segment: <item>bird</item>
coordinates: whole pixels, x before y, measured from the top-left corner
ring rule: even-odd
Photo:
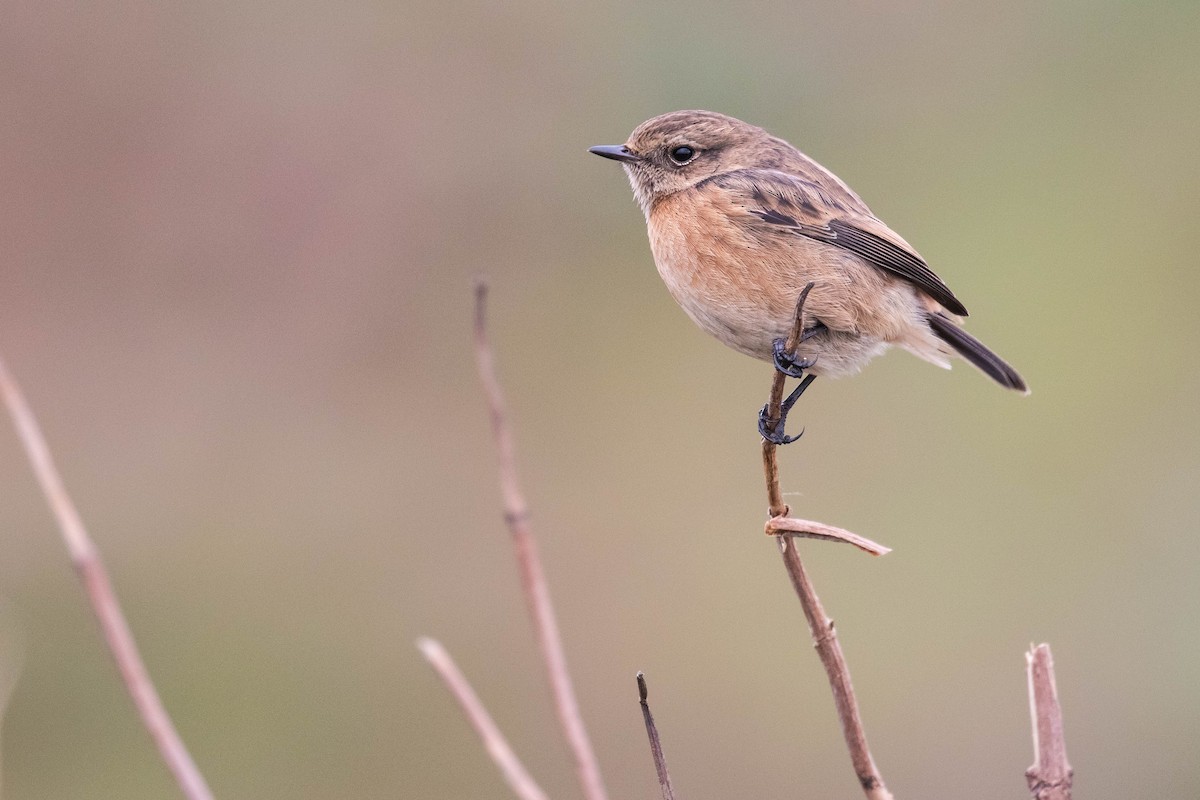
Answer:
[[[1028,394],[1028,386],[1015,369],[962,327],[967,309],[908,242],[881,221],[845,182],[787,142],[750,123],[713,111],[683,110],[654,117],[637,126],[624,144],[592,146],[588,152],[621,163],[645,218],[654,262],[670,294],[700,328],[740,353],[771,362],[785,374],[803,379],[787,409],[817,376],[839,377],[856,373],[869,361],[891,347],[900,347],[933,364],[949,369],[951,356],[960,356],[1005,388]],[[807,325],[794,352],[785,352],[783,343],[794,323],[798,295],[810,283],[814,284],[803,303]],[[786,443],[781,421],[777,428],[765,427],[760,414],[760,432],[770,440]]]

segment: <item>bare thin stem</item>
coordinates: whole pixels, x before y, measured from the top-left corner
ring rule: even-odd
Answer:
[[[1035,760],[1026,773],[1029,788],[1035,800],[1072,800],[1073,771],[1067,759],[1061,709],[1057,694],[1052,654],[1048,644],[1039,644],[1027,653],[1027,669]]]
[[[818,654],[827,674],[853,767],[868,800],[891,800],[892,796],[886,787],[870,753],[847,666],[831,620],[826,614],[801,562],[794,541],[795,536],[848,542],[867,552],[878,555],[888,552],[887,548],[843,529],[789,517],[790,509],[782,500],[776,445],[764,439],[762,449],[770,516],[767,526],[768,533],[777,535],[784,564],[802,606]],[[793,325],[785,345],[786,352],[793,355],[802,335],[804,305],[813,284],[809,283],[798,297]],[[778,421],[786,376],[775,370],[767,412],[769,421]]]
[[[0,388],[21,442],[27,454],[38,482],[57,521],[68,551],[119,671],[141,719],[185,797],[191,800],[211,800],[212,794],[175,728],[163,705],[141,657],[98,550],[87,532],[54,464],[44,437],[20,389],[0,359]]]
[[[804,611],[816,649],[827,674],[854,770],[869,800],[891,800],[892,796],[886,788],[870,753],[847,666],[835,630],[833,621],[827,616],[800,560],[793,541],[780,536],[779,543],[785,566]]]
[[[462,708],[470,723],[482,740],[488,753],[499,768],[513,792],[522,800],[547,800],[547,796],[523,766],[470,685],[449,654],[438,641],[428,638],[419,638],[416,643],[425,658],[434,668]]]
[[[637,679],[640,704],[649,741],[663,800],[677,800],[671,781],[657,728],[648,704],[648,690],[643,673],[637,672]]]
[[[514,441],[508,424],[502,390],[496,373],[486,325],[487,284],[480,280],[476,286],[475,347],[479,375],[489,404],[492,425],[499,453],[499,470],[506,520],[513,540],[525,595],[549,678],[559,720],[575,760],[578,777],[587,800],[607,800],[598,764],[583,722],[567,667],[565,654],[537,547],[528,523],[528,509],[517,478]]]

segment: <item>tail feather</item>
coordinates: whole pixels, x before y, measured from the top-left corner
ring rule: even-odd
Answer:
[[[959,355],[978,368],[1002,386],[1028,394],[1029,390],[1021,376],[1006,362],[953,321],[939,314],[929,314],[928,318],[931,328],[938,337],[953,348]]]

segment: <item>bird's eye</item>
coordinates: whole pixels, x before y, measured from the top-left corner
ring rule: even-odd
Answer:
[[[676,164],[681,166],[691,161],[696,155],[696,151],[691,147],[685,145],[681,145],[670,149],[668,154],[671,160]]]

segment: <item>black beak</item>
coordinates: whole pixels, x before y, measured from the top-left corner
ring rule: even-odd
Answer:
[[[605,145],[591,147],[588,152],[610,159],[628,163],[633,163],[639,161],[640,157],[635,154],[624,145]]]

